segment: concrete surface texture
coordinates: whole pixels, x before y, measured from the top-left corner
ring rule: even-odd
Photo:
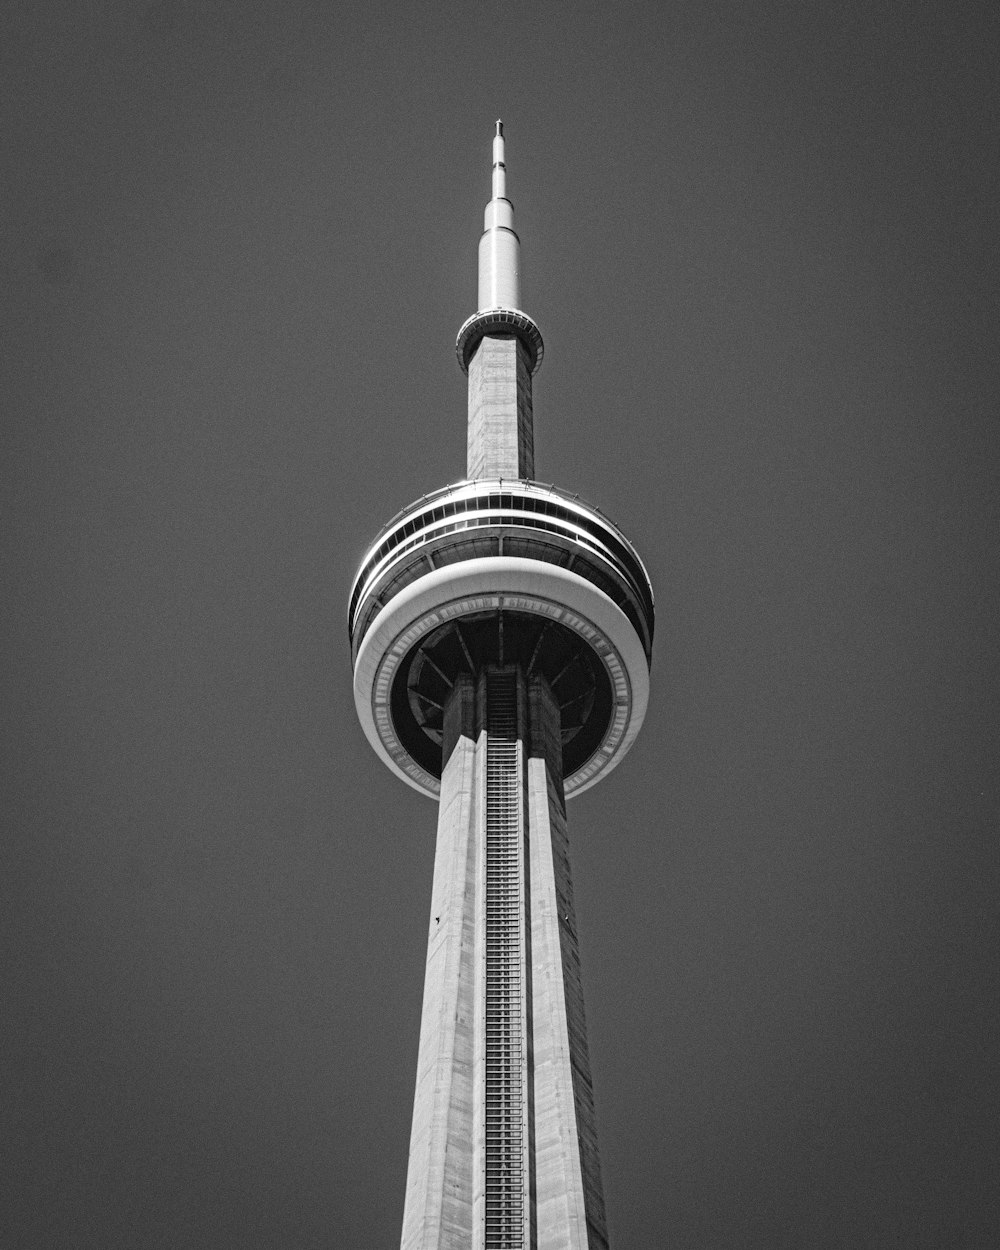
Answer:
[[[558,710],[545,681],[514,670],[495,669],[457,681],[446,712],[445,763],[442,781],[421,1032],[402,1243],[403,1250],[467,1250],[471,1247],[552,1250],[603,1250],[607,1246],[562,787]],[[506,723],[489,701],[505,682],[517,719]]]
[[[487,335],[481,342],[469,363],[468,404],[468,441],[467,478],[532,478],[534,474],[532,380],[527,350],[514,335]]]

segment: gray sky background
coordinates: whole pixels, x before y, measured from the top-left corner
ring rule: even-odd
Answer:
[[[537,472],[600,505],[632,536],[652,573],[658,609],[651,712],[635,749],[610,779],[570,808],[605,1185],[615,1250],[983,1249],[1000,1241],[998,1202],[997,325],[1000,10],[990,4],[538,3],[332,5],[301,0],[95,4],[6,3],[0,22],[2,149],[3,846],[2,1097],[5,1247],[384,1248],[399,1240],[436,812],[381,767],[355,723],[345,625],[348,584],[369,539],[400,506],[464,473],[465,396],[452,341],[475,304],[475,269],[494,117],[503,115],[524,265],[524,302],[546,337],[536,396]]]

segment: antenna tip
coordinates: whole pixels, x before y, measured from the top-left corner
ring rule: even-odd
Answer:
[[[496,124],[496,135],[503,138],[503,124],[501,119],[497,119]]]

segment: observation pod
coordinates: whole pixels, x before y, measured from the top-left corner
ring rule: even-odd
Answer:
[[[394,772],[420,791],[437,798],[442,768],[443,710],[449,693],[463,672],[471,676],[488,666],[518,666],[527,678],[541,675],[548,683],[559,709],[566,797],[591,787],[621,760],[638,733],[647,708],[654,600],[646,569],[624,534],[596,509],[554,487],[527,480],[480,479],[458,483],[421,498],[398,514],[382,531],[361,563],[350,597],[349,620],[357,713],[371,745]]]

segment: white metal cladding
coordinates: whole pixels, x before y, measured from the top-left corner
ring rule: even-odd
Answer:
[[[356,576],[350,601],[349,630],[353,638],[361,610],[373,590],[389,575],[395,565],[405,566],[408,556],[438,541],[484,528],[514,528],[529,537],[534,529],[542,540],[567,542],[599,560],[608,575],[631,589],[652,634],[653,595],[648,575],[635,549],[621,531],[595,509],[561,492],[522,481],[479,480],[446,488],[415,503],[394,518],[377,539],[362,562]]]
[[[551,540],[567,539],[583,548],[603,564],[609,577],[621,579],[620,566],[613,554],[596,542],[593,537],[575,526],[564,524],[557,527],[547,518],[539,519],[533,514],[514,514],[509,510],[502,512],[485,508],[453,517],[444,518],[426,526],[383,558],[367,580],[357,602],[359,607],[365,603],[371,590],[398,565],[406,564],[405,557],[418,548],[425,548],[436,540],[454,535],[473,535],[481,528],[524,528],[526,537],[530,537],[532,531]]]
[[[602,528],[610,532],[627,549],[638,566],[645,571],[637,551],[622,531],[597,508],[553,485],[517,479],[476,479],[452,484],[425,495],[397,513],[385,526],[362,561],[354,580],[356,584],[373,552],[407,524],[427,511],[432,511],[446,500],[451,501],[471,500],[498,493],[552,500],[568,510],[578,514],[581,524],[597,521]]]

